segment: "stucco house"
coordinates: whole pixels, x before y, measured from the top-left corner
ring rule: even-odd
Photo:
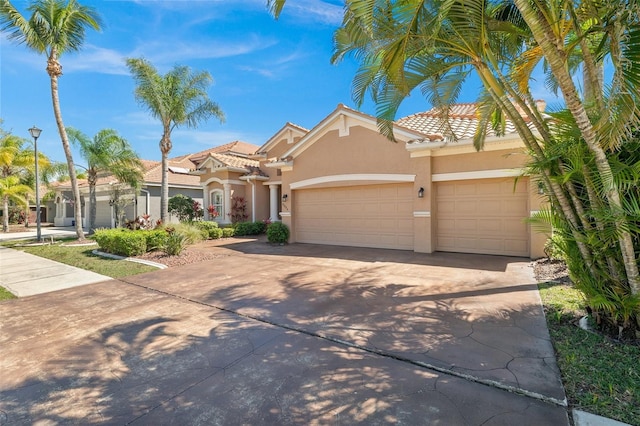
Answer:
[[[204,191],[204,205],[212,204],[225,213],[215,220],[227,222],[232,197],[238,195],[246,199],[250,220],[282,220],[291,230],[290,242],[398,249],[427,253],[442,251],[535,257],[542,256],[545,236],[534,232],[525,219],[540,206],[541,200],[536,183],[522,172],[527,156],[522,142],[512,125],[501,138],[490,134],[482,151],[477,153],[471,141],[478,124],[475,104],[460,104],[453,107],[449,122],[449,133],[445,132],[437,111],[433,110],[401,118],[395,123],[394,132],[397,142],[391,142],[378,132],[376,118],[341,105],[310,130],[287,123],[246,161],[240,163],[212,152],[198,157],[191,156]]]
[[[392,142],[379,133],[376,118],[339,104],[337,108],[310,130],[288,122],[260,147],[239,141],[169,160],[170,196],[180,193],[191,196],[205,207],[213,205],[220,214],[214,218],[205,211],[205,219],[225,224],[230,222],[235,197],[241,197],[246,205],[247,220],[280,220],[291,229],[290,242],[411,250],[423,253],[441,251],[518,256],[536,258],[542,256],[546,236],[535,232],[525,219],[539,209],[542,199],[535,181],[522,173],[528,157],[523,144],[514,127],[507,124],[506,135],[498,137],[490,132],[482,152],[474,150],[472,139],[477,127],[476,104],[460,104],[453,106],[447,126],[443,125],[438,112],[433,110],[404,117],[394,122],[394,132],[397,142]],[[145,162],[146,171],[143,189],[127,212],[127,219],[146,213],[159,218],[160,178],[160,162]],[[98,206],[98,226],[112,226],[114,218],[109,192],[110,178],[106,176],[99,181]],[[55,225],[70,225],[74,211],[65,204],[65,191],[58,191]],[[88,188],[85,181],[81,186],[84,198],[88,197]],[[544,111],[544,102],[539,101],[537,107]]]
[[[146,214],[151,216],[152,220],[160,219],[161,170],[161,161],[142,160],[144,169],[143,176],[143,182],[140,192],[137,196],[127,187],[121,187],[113,176],[109,174],[105,174],[99,177],[96,187],[97,202],[96,211],[96,227],[113,227],[116,221],[115,190],[121,191],[119,196],[130,200],[124,208],[124,215],[127,221]],[[191,158],[198,158],[210,154],[217,158],[246,158],[249,153],[254,153],[258,146],[239,141],[235,141],[224,145],[208,149],[197,153],[180,156],[169,159],[169,198],[180,193],[191,197],[205,207],[202,186],[199,177],[190,173],[196,165]],[[74,220],[74,216],[70,186],[67,182],[56,185],[53,205],[49,207],[50,212],[55,214],[51,221],[57,226],[71,226]],[[89,213],[89,188],[87,180],[79,180],[81,199],[83,206],[83,227],[87,226],[86,219]],[[171,219],[177,222],[177,217]],[[246,160],[253,164],[253,160]]]

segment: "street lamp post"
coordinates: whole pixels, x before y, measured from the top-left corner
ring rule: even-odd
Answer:
[[[37,144],[37,140],[41,134],[42,130],[38,128],[34,125],[29,131],[34,140],[35,170],[35,185],[36,207],[36,218],[37,230],[36,241],[41,243],[41,224],[40,207],[39,184],[39,168],[38,164],[39,162]]]

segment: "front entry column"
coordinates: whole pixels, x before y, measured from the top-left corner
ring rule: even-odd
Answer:
[[[278,193],[278,189],[279,185],[275,184],[269,184],[270,196],[270,221],[273,222],[278,221],[278,210],[279,204]]]
[[[206,185],[204,186],[203,187],[203,202],[204,220],[207,221],[211,220],[209,213],[208,208],[211,203],[210,198],[210,194]]]
[[[224,216],[221,222],[226,223],[230,222],[231,214],[231,207],[232,203],[231,196],[231,185],[227,183],[223,183],[224,199]]]

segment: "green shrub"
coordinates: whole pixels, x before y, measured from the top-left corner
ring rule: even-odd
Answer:
[[[222,237],[226,238],[233,237],[235,234],[235,229],[230,227],[226,228],[222,228]]]
[[[146,239],[147,251],[152,251],[161,249],[165,244],[169,234],[163,229],[154,229],[156,230],[151,230],[137,231],[142,232]]]
[[[99,247],[102,251],[110,253],[114,253],[115,245],[113,236],[115,232],[123,232],[119,229],[112,229],[100,228],[96,229],[93,235],[94,240],[98,243]]]
[[[211,239],[218,239],[222,237],[223,237],[223,229],[219,228],[214,228],[210,230],[209,237]]]
[[[165,254],[170,255],[177,255],[181,254],[188,244],[188,237],[183,234],[173,231],[175,232],[167,233],[167,238],[163,247],[162,246],[162,250]]]
[[[219,237],[214,236],[217,235],[219,230],[221,236],[221,232],[218,226],[217,222],[211,221],[197,221],[192,224],[202,230],[206,231],[208,235],[207,236],[208,239],[212,239],[219,238]]]
[[[257,235],[264,233],[266,226],[264,222],[257,221],[255,222],[239,222],[234,225],[235,232],[234,236]]]
[[[98,229],[94,234],[94,238],[102,250],[111,253],[124,256],[135,256],[145,253],[147,250],[146,236],[141,232],[137,232],[122,228],[115,229]]]
[[[543,251],[547,257],[551,260],[565,260],[564,253],[566,249],[566,244],[564,239],[559,233],[554,233],[545,243]]]
[[[274,222],[269,224],[266,231],[268,241],[271,243],[283,244],[287,242],[289,238],[289,230],[287,226],[281,222]]]

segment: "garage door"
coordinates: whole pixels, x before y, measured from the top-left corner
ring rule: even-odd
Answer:
[[[443,182],[436,183],[436,202],[437,210],[436,233],[436,250],[443,251],[521,256],[529,256],[529,229],[524,220],[528,215],[528,179],[519,179],[514,191],[514,179],[509,179],[490,179]]]
[[[386,184],[384,185],[371,185],[299,190],[295,192],[295,209],[293,214],[297,242],[337,245],[413,250],[413,206],[412,202],[413,184]]]

